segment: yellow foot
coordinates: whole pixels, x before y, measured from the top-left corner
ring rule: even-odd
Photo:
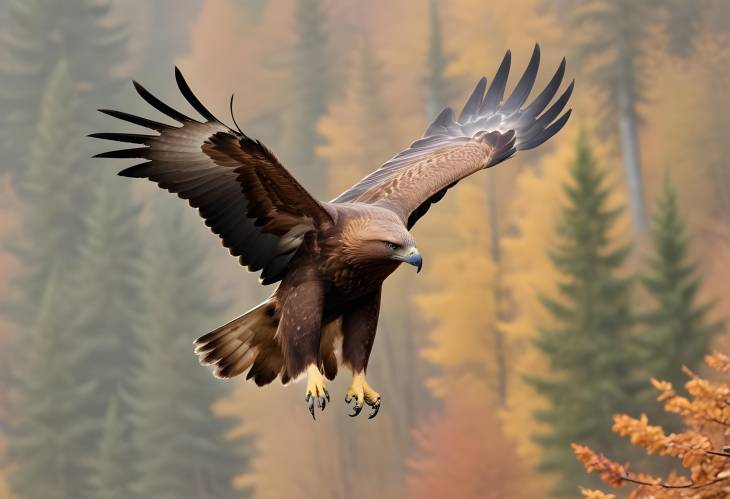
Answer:
[[[324,410],[327,402],[331,399],[325,387],[325,379],[318,367],[312,364],[307,368],[307,384],[305,401],[307,402],[309,410],[314,420],[316,420],[315,413],[315,401],[320,409]]]
[[[345,400],[348,405],[353,400],[356,402],[353,408],[354,412],[350,416],[357,416],[361,411],[364,404],[368,404],[373,409],[371,413],[368,417],[370,419],[374,418],[378,413],[381,402],[381,398],[379,394],[369,386],[366,380],[364,372],[353,373],[352,382],[347,392]]]

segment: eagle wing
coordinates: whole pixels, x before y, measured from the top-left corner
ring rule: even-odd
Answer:
[[[442,199],[448,189],[464,178],[482,169],[493,166],[511,157],[516,151],[534,148],[546,141],[561,129],[568,120],[571,110],[561,113],[570,97],[574,85],[572,81],[559,98],[546,110],[561,85],[565,70],[564,58],[548,85],[528,106],[522,107],[531,92],[537,75],[540,59],[540,48],[536,45],[526,70],[509,97],[503,98],[511,62],[511,53],[507,51],[489,88],[485,77],[480,80],[455,121],[451,108],[444,109],[426,131],[423,137],[333,200],[334,203],[359,202],[379,205],[390,209],[400,216],[409,229],[427,212],[431,205]]]
[[[174,71],[179,89],[188,102],[206,121],[197,121],[168,106],[134,81],[137,92],[146,102],[181,125],[173,126],[122,112],[104,109],[100,111],[115,118],[156,131],[156,135],[121,133],[94,133],[92,137],[144,146],[101,153],[95,156],[105,158],[141,158],[147,160],[118,173],[123,176],[150,179],[160,187],[178,195],[199,211],[205,222],[239,261],[251,271],[261,271],[260,279],[264,285],[281,280],[285,274],[290,260],[303,240],[306,233],[333,222],[330,213],[303,188],[283,166],[269,149],[260,142],[226,126],[208,111],[191,91],[178,68]]]

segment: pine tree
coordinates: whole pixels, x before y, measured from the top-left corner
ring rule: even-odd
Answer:
[[[244,466],[245,460],[239,451],[239,443],[227,441],[226,434],[231,427],[228,421],[216,418],[212,412],[212,404],[226,393],[228,386],[212,377],[208,369],[200,366],[192,352],[192,339],[211,326],[209,319],[219,314],[221,307],[211,300],[204,263],[206,249],[193,228],[177,206],[157,204],[155,208],[154,232],[147,242],[147,250],[140,287],[143,308],[137,330],[141,346],[131,394],[131,405],[133,413],[133,439],[137,473],[133,491],[140,497],[160,499],[180,499],[206,497],[220,498],[241,497],[232,490],[232,479]]]
[[[106,413],[102,435],[98,442],[98,454],[91,464],[92,469],[91,480],[94,499],[129,499],[131,492],[130,488],[132,476],[130,469],[131,465],[131,448],[129,440],[129,430],[127,422],[124,416],[120,411],[119,401],[118,397],[112,397]]]
[[[48,81],[41,102],[41,114],[36,128],[24,179],[19,186],[21,205],[19,212],[23,232],[17,241],[10,241],[9,245],[21,262],[23,271],[15,280],[16,295],[11,299],[14,318],[22,325],[32,322],[35,311],[37,297],[42,294],[51,268],[59,272],[59,286],[64,287],[78,254],[78,240],[83,232],[82,216],[92,175],[80,175],[74,172],[79,155],[78,148],[80,133],[76,126],[78,115],[78,101],[73,89],[67,64],[60,60]]]
[[[309,190],[316,196],[324,195],[326,191],[326,172],[322,163],[316,156],[315,150],[323,142],[317,128],[320,119],[327,111],[332,83],[330,72],[331,62],[327,35],[324,24],[325,15],[320,0],[296,0],[295,19],[296,40],[291,55],[291,98],[289,102],[284,145],[283,150],[287,160],[296,176],[304,181]]]
[[[127,391],[133,363],[133,351],[137,344],[133,329],[134,319],[140,308],[137,286],[138,265],[143,245],[139,234],[138,219],[139,207],[131,203],[128,184],[107,173],[91,189],[94,198],[84,214],[84,236],[78,243],[78,269],[72,279],[74,291],[71,298],[80,306],[74,322],[74,336],[81,342],[93,347],[89,358],[79,369],[86,378],[97,380],[98,388],[90,407],[79,408],[84,417],[96,418],[100,422],[104,420],[111,399],[118,389]]]
[[[542,329],[535,344],[548,357],[555,376],[533,377],[528,380],[550,403],[548,408],[537,413],[537,418],[547,425],[548,430],[535,436],[535,440],[544,450],[540,465],[541,471],[558,473],[561,477],[552,491],[555,495],[574,496],[581,469],[574,462],[570,444],[577,441],[592,443],[603,448],[613,448],[616,444],[604,425],[614,412],[631,410],[636,382],[629,374],[634,363],[631,345],[630,281],[616,275],[628,252],[627,246],[616,248],[610,238],[610,230],[622,210],[606,206],[609,191],[604,185],[604,175],[597,166],[584,133],[578,141],[576,160],[571,169],[572,182],[564,187],[569,203],[564,209],[557,229],[562,240],[550,255],[553,264],[564,277],[557,296],[543,298],[543,303],[558,325]]]
[[[426,114],[428,119],[432,120],[451,100],[454,92],[453,83],[445,74],[450,59],[444,51],[440,14],[437,0],[429,0],[429,30],[427,72],[425,80]]]
[[[82,482],[85,471],[80,461],[72,457],[84,451],[80,448],[86,435],[91,429],[87,421],[76,418],[76,408],[87,400],[93,388],[93,382],[76,376],[75,368],[86,353],[84,346],[72,342],[68,335],[67,325],[73,312],[67,307],[56,275],[52,272],[40,300],[40,308],[33,328],[25,338],[17,354],[20,358],[15,375],[16,380],[12,394],[11,432],[8,438],[9,456],[17,466],[11,477],[12,489],[23,499],[74,499],[78,497],[76,485]]]
[[[76,90],[84,101],[93,103],[84,107],[80,117],[85,121],[94,115],[100,96],[107,95],[118,87],[121,82],[111,74],[124,61],[126,36],[119,26],[110,25],[107,18],[112,4],[109,0],[9,0],[0,44],[3,49],[3,64],[0,70],[0,81],[4,82],[0,90],[0,134],[4,155],[0,171],[9,171],[15,175],[21,171],[28,148],[35,136],[33,132],[43,107],[40,97],[59,60],[65,60],[71,80],[76,84]]]
[[[643,322],[646,327],[639,339],[644,355],[642,366],[646,374],[644,378],[654,378],[669,381],[676,386],[681,386],[682,376],[675,366],[685,366],[695,370],[708,352],[712,336],[722,328],[722,323],[709,322],[707,315],[712,303],[698,303],[698,293],[702,280],[697,275],[696,264],[689,258],[687,230],[679,211],[676,191],[666,176],[658,201],[652,234],[652,252],[647,262],[647,269],[642,277],[641,282],[651,298],[652,304],[650,310],[643,315]]]

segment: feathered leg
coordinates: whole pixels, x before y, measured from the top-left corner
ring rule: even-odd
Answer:
[[[306,371],[308,378],[305,397],[310,413],[315,417],[315,402],[323,411],[329,398],[325,385],[325,379],[321,371],[320,347],[322,314],[324,301],[324,285],[311,270],[304,268],[295,270],[287,276],[277,292],[277,298],[282,302],[282,311],[276,334],[283,353],[285,368],[282,378],[285,382]]]
[[[364,404],[370,405],[373,409],[369,418],[375,417],[380,409],[381,397],[366,381],[365,373],[376,334],[380,304],[381,288],[358,300],[348,307],[342,317],[343,348],[342,346],[343,363],[353,371],[353,379],[346,396],[346,403],[355,400],[354,412],[350,416],[357,416],[361,411]]]

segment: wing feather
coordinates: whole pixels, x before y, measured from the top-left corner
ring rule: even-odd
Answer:
[[[450,108],[444,109],[427,129],[424,136],[332,201],[336,203],[357,202],[381,205],[395,211],[410,228],[427,212],[431,205],[442,199],[447,191],[462,179],[482,169],[496,165],[514,155],[516,151],[534,148],[548,140],[565,125],[571,114],[570,110],[562,113],[574,89],[573,81],[554,103],[544,111],[556,94],[563,80],[566,64],[564,58],[547,85],[530,104],[522,108],[533,89],[537,77],[540,61],[540,47],[536,45],[526,68],[509,98],[504,96],[511,64],[511,53],[507,51],[490,85],[485,78],[480,79],[456,121]]]
[[[134,86],[140,96],[153,107],[181,125],[172,126],[119,111],[100,110],[109,116],[156,131],[158,135],[127,133],[94,133],[91,137],[144,146],[99,153],[96,158],[142,158],[146,161],[124,169],[119,174],[123,176],[149,179],[162,188],[178,195],[199,211],[207,226],[220,237],[224,246],[252,271],[261,271],[261,280],[268,284],[282,279],[301,239],[291,238],[291,230],[299,234],[333,222],[330,213],[305,190],[288,172],[269,149],[261,143],[223,124],[195,96],[177,67],[175,76],[180,92],[205,121],[198,121],[169,106],[136,82]]]

